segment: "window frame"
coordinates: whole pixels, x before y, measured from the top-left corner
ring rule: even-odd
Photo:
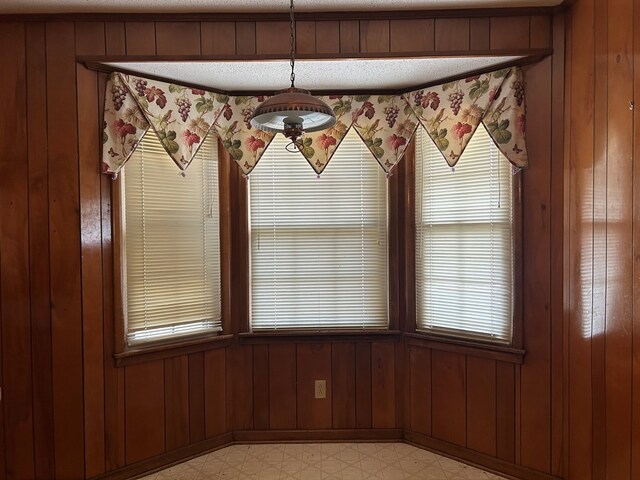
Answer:
[[[154,358],[163,358],[177,354],[204,350],[215,347],[223,347],[229,345],[233,335],[229,335],[231,327],[230,323],[231,287],[230,275],[231,267],[231,237],[230,220],[231,188],[234,166],[221,160],[220,152],[223,148],[218,138],[216,139],[218,152],[218,184],[221,285],[221,318],[222,330],[215,332],[200,332],[175,338],[168,337],[137,343],[130,345],[127,340],[127,333],[125,307],[125,283],[124,279],[125,251],[122,238],[123,216],[121,196],[122,192],[122,175],[111,182],[111,220],[113,253],[114,339],[114,356],[117,366],[144,361]],[[172,161],[169,157],[165,161]]]
[[[415,197],[416,187],[416,144],[418,136],[417,132],[407,149],[404,159],[406,170],[404,186],[405,250],[405,295],[407,322],[406,335],[413,341],[417,341],[432,348],[475,353],[494,358],[498,355],[499,359],[521,363],[523,355],[523,312],[522,291],[523,285],[522,212],[522,171],[516,174],[512,185],[513,205],[513,220],[512,224],[513,238],[513,303],[512,336],[510,344],[501,344],[479,339],[465,338],[444,333],[418,331],[417,326],[416,237]]]

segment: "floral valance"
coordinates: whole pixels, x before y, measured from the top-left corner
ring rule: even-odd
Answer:
[[[388,173],[399,163],[418,126],[424,128],[451,167],[455,165],[480,123],[484,125],[498,148],[516,168],[527,167],[525,140],[525,114],[524,81],[521,69],[512,67],[398,95],[350,95],[321,97],[333,110],[338,120],[331,129],[303,135],[297,147],[317,174],[322,173],[349,130],[354,128],[381,167]],[[252,128],[249,122],[254,110],[267,97],[235,96],[115,72],[111,75],[106,87],[102,164],[104,173],[116,175],[127,161],[144,135],[151,130],[158,138],[168,154],[182,171],[186,170],[207,136],[212,133],[219,136],[224,147],[246,175],[251,172],[275,135]]]

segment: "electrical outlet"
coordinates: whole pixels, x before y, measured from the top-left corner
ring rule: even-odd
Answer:
[[[318,399],[325,399],[326,397],[326,380],[315,380],[315,398]]]

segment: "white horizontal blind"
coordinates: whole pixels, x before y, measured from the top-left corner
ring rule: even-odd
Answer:
[[[482,124],[472,138],[453,172],[426,133],[419,128],[416,147],[416,270],[417,306],[417,328],[421,331],[500,343],[510,343],[512,335],[513,295],[513,214],[512,175],[510,165],[495,146]]]
[[[217,153],[216,136],[208,136],[183,178],[155,136],[151,133],[146,135],[122,171],[122,243],[125,250],[123,268],[125,309],[128,342],[133,343],[221,330],[221,295]]]
[[[251,276],[252,330],[290,329],[382,329],[388,326],[387,239],[387,188],[385,175],[353,129],[343,141],[321,178],[317,179],[302,154],[286,152],[287,139],[278,134],[250,177]]]

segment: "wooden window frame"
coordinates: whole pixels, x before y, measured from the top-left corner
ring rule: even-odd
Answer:
[[[232,183],[234,175],[238,169],[219,154],[223,149],[218,139],[218,180],[221,286],[221,314],[222,332],[203,332],[174,339],[167,337],[130,346],[126,339],[126,317],[124,309],[124,296],[122,279],[124,250],[121,231],[123,222],[121,201],[122,187],[121,176],[111,182],[113,258],[114,310],[114,323],[115,335],[114,356],[116,367],[161,358],[167,358],[178,355],[228,346],[232,340],[230,315],[231,297],[231,224]]]
[[[514,263],[512,336],[511,343],[505,345],[460,337],[417,331],[416,294],[416,265],[415,184],[416,177],[415,170],[416,133],[407,149],[403,162],[405,167],[404,184],[404,207],[405,293],[405,305],[406,321],[405,336],[410,344],[416,344],[435,349],[458,352],[522,364],[525,353],[523,346],[523,259],[522,236],[522,179],[523,171],[515,176],[513,183],[513,253]]]

